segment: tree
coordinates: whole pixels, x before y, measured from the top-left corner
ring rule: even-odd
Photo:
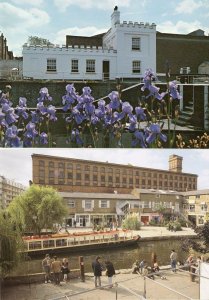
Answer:
[[[15,231],[14,225],[11,219],[7,213],[1,210],[0,213],[0,279],[7,275],[11,270],[15,268],[21,258],[20,250],[24,249],[23,248],[23,244],[20,233],[16,229]]]
[[[137,214],[131,214],[133,215],[128,215],[122,223],[122,227],[125,229],[138,230],[140,229],[141,223],[139,222]]]
[[[30,45],[38,45],[42,46],[45,45],[49,46],[50,45],[54,45],[47,39],[35,36],[29,36],[27,42]]]
[[[14,220],[15,226],[19,228],[25,232],[28,231],[40,236],[42,229],[53,229],[53,225],[56,223],[62,223],[64,218],[67,214],[68,210],[62,198],[53,188],[49,187],[45,187],[36,185],[32,185],[23,193],[15,198],[11,203],[8,208],[8,210],[13,220]]]

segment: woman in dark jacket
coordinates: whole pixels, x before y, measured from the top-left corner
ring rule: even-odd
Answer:
[[[106,274],[108,277],[108,283],[110,288],[111,288],[113,287],[112,282],[112,278],[114,274],[115,276],[115,270],[113,265],[112,262],[108,261],[105,261],[106,270]]]
[[[102,275],[102,266],[100,262],[99,261],[100,257],[98,256],[97,256],[95,261],[93,262],[92,263],[92,267],[95,279],[95,287],[97,287],[99,283],[99,287],[101,287],[101,278],[100,278]]]

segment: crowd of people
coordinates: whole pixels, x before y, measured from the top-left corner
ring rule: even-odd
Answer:
[[[61,281],[67,282],[69,279],[69,275],[70,271],[69,262],[67,258],[63,258],[62,260],[58,259],[56,255],[51,259],[48,253],[42,261],[42,265],[45,276],[45,283],[54,282],[54,284],[59,285]],[[113,263],[109,260],[104,260],[103,264],[101,261],[101,257],[97,256],[95,260],[92,263],[92,269],[94,276],[94,280],[95,288],[102,288],[102,284],[101,280],[102,272],[105,271],[105,274],[108,278],[107,282],[107,286],[112,289],[113,285],[113,277],[116,273]],[[132,266],[132,273],[141,275],[148,278],[153,279],[157,276],[162,279],[166,279],[166,278],[161,271],[157,260],[157,256],[154,251],[151,256],[151,265],[144,259],[140,261],[136,260]],[[191,281],[195,281],[199,274],[199,266],[201,261],[204,259],[200,256],[196,257],[193,254],[188,257],[184,264],[177,261],[177,252],[173,249],[170,254],[170,260],[171,268],[172,272],[176,272],[177,264],[184,270],[186,270],[190,272]]]
[[[67,258],[63,258],[62,260],[58,259],[55,255],[52,259],[49,254],[46,254],[45,258],[42,260],[42,264],[43,270],[45,274],[45,283],[49,283],[53,280],[56,285],[60,285],[61,280],[64,280],[62,281],[67,282],[69,278],[68,279],[68,275],[70,272],[69,263]]]

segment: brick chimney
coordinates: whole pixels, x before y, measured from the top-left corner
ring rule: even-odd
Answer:
[[[175,155],[170,155],[169,158],[169,171],[174,172],[176,172],[181,173],[182,171],[182,162],[183,158],[179,156]]]

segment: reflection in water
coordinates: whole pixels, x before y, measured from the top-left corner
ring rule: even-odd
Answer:
[[[83,256],[85,265],[85,272],[92,272],[91,264],[97,255],[101,256],[101,261],[104,262],[107,258],[113,262],[116,269],[120,269],[131,268],[134,261],[139,260],[145,259],[150,265],[151,261],[151,255],[154,251],[157,255],[157,259],[160,265],[168,265],[170,262],[170,258],[169,260],[171,250],[173,249],[177,252],[179,261],[184,261],[187,255],[186,253],[182,252],[181,247],[182,242],[183,238],[179,238],[179,240],[167,240],[163,241],[143,242],[139,242],[138,247],[132,247],[108,250],[97,250],[89,252],[79,252],[71,254],[67,253],[58,255],[57,256],[61,258],[68,257],[70,264],[70,268],[73,269],[79,268],[79,256]],[[11,274],[13,275],[37,273],[42,272],[41,262],[43,258],[42,256],[41,258],[29,260],[29,261],[21,263],[17,270]]]

